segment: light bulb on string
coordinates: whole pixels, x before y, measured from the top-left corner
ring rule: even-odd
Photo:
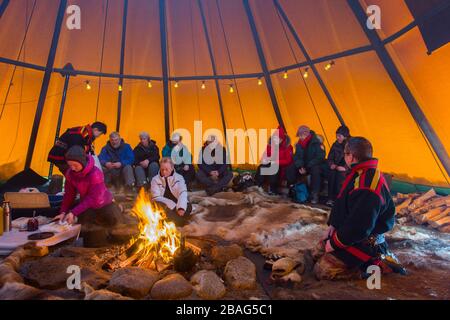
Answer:
[[[306,79],[309,77],[309,68],[306,68],[303,73],[303,78]]]
[[[179,88],[179,86],[180,86],[178,81],[175,81],[174,88]]]
[[[258,85],[261,86],[263,85],[263,82],[261,78],[258,78]]]
[[[234,87],[231,83],[230,85],[229,92],[232,93],[234,93],[235,89],[234,91]]]
[[[92,88],[92,87],[89,81],[84,82],[86,83],[86,90],[91,90]]]
[[[288,79],[288,73],[289,72],[285,71],[283,77],[284,79]]]
[[[153,86],[151,81],[150,82],[149,80],[147,84],[148,88],[152,88]]]
[[[120,83],[118,87],[119,92],[122,92],[123,91],[123,87]]]
[[[202,81],[201,89],[204,90],[206,89],[206,85],[205,81]]]
[[[336,62],[332,61],[326,64],[324,69],[327,71],[328,71],[336,64],[334,63]]]

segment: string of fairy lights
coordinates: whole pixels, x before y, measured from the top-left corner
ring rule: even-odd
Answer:
[[[333,60],[324,65],[324,71],[330,71],[335,65],[335,61]],[[308,67],[300,71],[304,79],[308,79],[309,77],[310,68]],[[93,90],[92,82],[86,79],[85,84],[86,90]],[[182,81],[178,80],[173,81],[173,86],[176,90],[181,87],[181,82]],[[234,84],[228,84],[228,90],[230,94],[235,93],[235,89]],[[257,86],[261,86],[265,83],[262,77],[258,77],[257,80]],[[207,81],[203,80],[200,87],[202,91],[207,89]],[[283,74],[283,79],[285,80],[289,79],[289,72],[287,69]],[[147,80],[147,86],[149,89],[153,88],[153,83],[151,80]],[[118,91],[121,92],[123,91],[123,84],[118,84]],[[190,80],[185,80],[188,81]]]
[[[93,81],[89,80],[83,80],[85,81],[68,89],[71,90],[84,84],[85,90],[90,91],[94,89]],[[301,74],[304,79],[308,79],[310,76],[310,67],[305,68],[300,70]],[[334,60],[325,64],[323,68],[326,71],[330,71],[336,64]],[[235,84],[231,83],[226,85],[228,87],[228,91],[231,95],[236,92]],[[177,80],[171,81],[173,84],[173,88],[177,89],[181,87],[181,81]],[[263,86],[264,82],[264,78],[259,76],[256,80],[257,86]],[[202,79],[200,87],[201,90],[207,90],[207,81]],[[153,81],[149,80],[146,80],[146,85],[148,89],[153,89],[154,85]],[[285,80],[289,79],[289,71],[285,70],[282,75],[282,78]],[[117,90],[121,93],[124,89],[124,83],[118,85]],[[22,103],[20,102],[9,102],[4,104],[5,105],[17,104]],[[256,81],[253,79],[248,80],[239,82],[242,84],[251,81]],[[141,82],[141,80],[135,80],[127,83],[131,84],[137,82]],[[32,103],[38,100],[32,100],[30,101],[22,102],[23,103]],[[61,95],[63,93],[58,93],[53,96]],[[187,82],[193,80],[184,80]],[[9,86],[13,86],[12,82]]]

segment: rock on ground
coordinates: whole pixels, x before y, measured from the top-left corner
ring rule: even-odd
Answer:
[[[239,257],[239,258],[232,260],[228,262],[225,268],[224,277],[227,284],[232,288],[237,290],[241,289],[246,290],[254,289],[256,286],[256,266],[248,259],[244,257]]]
[[[200,298],[208,300],[216,300],[222,298],[226,293],[226,289],[224,285],[222,280],[215,272],[211,271],[202,270],[193,275],[191,279],[192,284],[196,293]]]
[[[232,244],[234,245],[226,246],[216,246],[212,248],[211,253],[212,258],[214,265],[215,265],[220,268],[220,267],[224,267],[227,263],[229,261],[237,258],[241,256],[243,256],[243,252],[242,248],[238,245],[236,244]]]
[[[19,283],[23,283],[23,280],[21,276],[8,264],[2,264],[4,263],[0,264],[0,287],[1,287],[7,283],[13,283],[17,282]]]
[[[15,282],[11,282],[5,284],[0,291],[0,300],[62,300],[59,298],[51,295],[39,289],[26,285],[22,283]]]
[[[85,268],[91,267],[95,269],[100,269],[100,260],[95,256],[65,257],[58,257],[48,256],[38,260],[25,262],[20,269],[20,274],[32,285],[39,288],[52,290],[61,288],[66,286],[67,279],[69,275],[67,272],[69,266],[78,266],[82,270]]]
[[[182,275],[178,274],[172,274],[157,282],[156,282],[151,291],[151,298],[158,300],[174,300],[184,298],[190,296],[193,290],[192,286]]]
[[[109,285],[107,289],[114,292],[137,299],[142,298],[148,294],[154,285],[159,279],[159,275],[157,272],[137,267],[130,267],[117,270],[112,276]]]
[[[126,297],[118,293],[103,289],[101,290],[96,290],[92,287],[85,283],[83,283],[83,288],[85,295],[84,300],[133,300],[132,298]]]

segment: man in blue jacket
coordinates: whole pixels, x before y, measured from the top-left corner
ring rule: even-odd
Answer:
[[[198,182],[205,186],[208,195],[213,195],[224,190],[233,178],[233,175],[227,162],[227,157],[226,150],[217,140],[216,136],[209,136],[202,149],[199,161],[197,176]]]
[[[384,235],[393,228],[395,221],[395,207],[384,177],[378,167],[378,160],[372,157],[373,150],[371,143],[363,137],[350,138],[344,150],[345,163],[352,169],[345,180],[341,190],[332,209],[328,223],[330,227],[320,244],[325,253],[315,266],[316,276],[320,279],[330,279],[348,276],[354,272],[365,274],[368,267],[374,265],[379,267],[383,273],[398,272],[402,273],[406,272],[389,250]]]
[[[108,143],[102,150],[99,156],[99,159],[102,166],[105,177],[105,182],[110,188],[113,184],[117,189],[123,182],[128,192],[134,189],[135,183],[135,179],[132,167],[135,161],[133,150],[130,145],[124,142],[119,133],[113,131],[110,135]]]

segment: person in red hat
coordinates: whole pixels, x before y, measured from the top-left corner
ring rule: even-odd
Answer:
[[[293,162],[293,148],[291,145],[291,140],[281,125],[270,139],[260,165],[257,170],[255,179],[259,187],[263,187],[264,183],[269,183],[269,194],[273,195],[278,194],[278,189],[282,181],[286,179],[286,170]],[[269,168],[275,164],[277,167],[275,172],[269,172],[265,175],[263,168]],[[274,154],[278,151],[278,155]]]

